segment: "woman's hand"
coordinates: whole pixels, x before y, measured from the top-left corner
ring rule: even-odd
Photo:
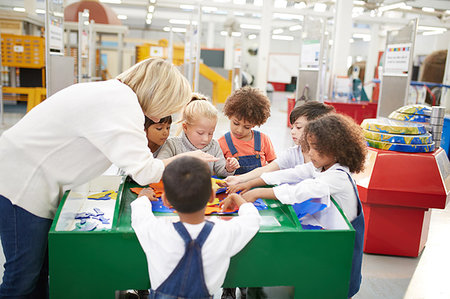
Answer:
[[[233,157],[228,157],[226,160],[226,164],[225,169],[226,167],[227,172],[232,172],[239,168],[240,167],[239,163],[237,159]]]
[[[153,189],[149,187],[147,188],[143,188],[139,194],[138,197],[145,196],[151,201],[158,201],[158,199],[155,194]]]
[[[219,160],[219,158],[213,156],[200,150],[196,150],[196,151],[187,152],[180,154],[174,157],[187,156],[189,156],[196,157],[207,162],[214,162]]]

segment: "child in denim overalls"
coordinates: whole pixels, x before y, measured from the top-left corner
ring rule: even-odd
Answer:
[[[350,174],[363,171],[367,148],[362,130],[351,118],[338,114],[329,114],[307,124],[304,130],[302,141],[302,147],[308,152],[311,162],[288,169],[265,173],[258,178],[236,185],[247,201],[253,202],[258,198],[277,199],[286,204],[300,203],[311,198],[319,198],[328,203],[330,195],[337,202],[356,231],[349,288],[348,297],[350,298],[358,292],[361,284],[361,273],[364,233],[364,217],[356,186]],[[279,185],[273,188],[252,188],[264,185]]]
[[[258,131],[251,129],[256,126],[260,126],[265,123],[270,115],[270,101],[260,90],[247,86],[237,90],[230,96],[227,99],[224,106],[224,113],[230,120],[230,131],[220,138],[218,141],[225,157],[226,158],[234,157],[238,159],[240,167],[235,172],[236,175],[246,173],[254,169],[265,165],[276,159],[276,157],[273,146],[268,136]]]
[[[149,298],[212,298],[213,294],[219,291],[226,275],[231,257],[238,253],[252,238],[258,231],[261,219],[257,209],[250,203],[246,203],[241,196],[234,194],[225,199],[224,206],[235,205],[239,206],[239,216],[229,221],[225,221],[215,218],[209,222],[205,220],[205,208],[208,202],[213,200],[215,196],[211,183],[211,174],[207,163],[192,157],[186,156],[177,159],[170,163],[164,171],[162,178],[165,192],[161,197],[167,206],[171,205],[177,211],[180,218],[179,222],[173,223],[166,217],[155,217],[152,212],[151,201],[156,199],[151,189],[144,189],[136,200],[131,203],[132,213],[132,226],[147,257],[151,287]]]

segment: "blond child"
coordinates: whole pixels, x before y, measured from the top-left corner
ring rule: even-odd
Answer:
[[[264,166],[256,168],[248,173],[236,176],[230,176],[225,179],[226,183],[230,186],[248,181],[260,177],[263,173],[275,171],[283,169],[293,168],[298,165],[309,162],[309,159],[307,155],[302,149],[300,143],[303,130],[307,123],[322,116],[335,112],[334,107],[317,101],[308,101],[292,110],[289,118],[291,126],[291,136],[295,145],[282,152],[275,160]],[[236,192],[240,190],[229,189],[233,192]]]
[[[212,104],[203,97],[198,95],[194,95],[192,101],[187,105],[183,111],[181,123],[182,127],[181,136],[174,137],[168,139],[161,149],[158,155],[158,159],[164,159],[172,157],[182,153],[199,150],[218,158],[218,161],[209,163],[212,174],[223,177],[226,177],[234,174],[235,170],[239,168],[239,162],[234,158],[230,157],[225,159],[219,145],[216,140],[213,140],[213,136],[216,126],[218,118],[218,111]]]
[[[219,291],[227,272],[231,257],[238,253],[253,237],[259,229],[261,218],[256,208],[250,203],[246,203],[241,196],[234,194],[225,199],[225,206],[237,205],[239,209],[239,216],[229,221],[224,221],[217,218],[205,221],[205,209],[208,202],[213,200],[215,196],[211,183],[209,166],[204,162],[194,157],[184,157],[176,160],[167,166],[163,173],[164,193],[162,197],[165,203],[174,207],[180,218],[180,222],[172,223],[165,217],[158,218],[153,215],[151,200],[155,199],[154,194],[150,189],[144,189],[136,200],[131,203],[132,215],[132,226],[147,257],[151,285],[150,298],[212,298],[213,294]]]
[[[241,174],[246,173],[258,167],[264,166],[276,159],[276,155],[273,146],[268,136],[260,132],[252,129],[256,126],[260,126],[265,123],[270,115],[270,100],[258,89],[247,86],[237,90],[227,98],[224,107],[224,114],[230,119],[230,131],[220,138],[218,141],[225,157],[228,158],[235,157],[239,160],[240,168],[236,170],[235,174]]]
[[[349,117],[338,114],[329,114],[307,124],[304,130],[302,145],[308,153],[311,162],[288,169],[263,174],[260,178],[254,179],[242,184],[240,188],[244,198],[251,203],[258,198],[277,199],[286,204],[300,203],[311,198],[320,198],[324,201],[328,202],[330,195],[337,202],[353,226],[356,232],[349,292],[347,297],[351,297],[358,292],[361,281],[362,250],[364,235],[364,217],[355,182],[351,177],[351,173],[357,173],[363,170],[367,148],[361,128]],[[279,185],[273,188],[263,188],[249,189],[265,185]]]

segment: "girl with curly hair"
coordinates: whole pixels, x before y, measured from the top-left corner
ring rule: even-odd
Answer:
[[[305,128],[302,139],[302,147],[308,151],[311,162],[288,169],[264,173],[260,177],[239,185],[245,199],[250,202],[254,202],[258,198],[277,199],[286,204],[300,203],[313,198],[320,198],[328,204],[330,195],[336,201],[352,224],[356,232],[349,292],[349,298],[358,292],[361,281],[362,250],[364,237],[364,216],[355,183],[350,173],[357,173],[363,171],[367,148],[361,128],[349,117],[338,114],[329,114],[308,123]],[[259,188],[249,189],[265,185],[278,185],[272,188]]]

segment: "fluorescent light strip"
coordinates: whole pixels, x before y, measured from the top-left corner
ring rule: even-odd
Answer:
[[[36,14],[44,14],[47,12],[45,10],[41,9],[37,9],[35,10]]]
[[[433,8],[428,7],[424,7],[423,6],[422,11],[427,12],[435,12],[435,9]]]
[[[14,7],[13,10],[19,12],[25,12],[26,11],[25,8],[21,7]]]
[[[245,29],[261,30],[261,26],[256,24],[242,24],[241,23],[240,28]]]
[[[164,27],[163,30],[166,31],[170,31],[171,28],[173,32],[182,32],[182,33],[186,32],[186,28],[175,27],[169,28],[171,27]]]
[[[256,39],[257,36],[254,34],[250,34],[248,37],[249,41],[250,40]]]
[[[302,26],[300,25],[292,25],[294,26],[290,26],[289,29],[291,31],[297,31],[302,29]]]
[[[280,34],[284,32],[284,30],[280,28],[278,29],[274,29],[272,33],[275,34]]]
[[[425,35],[433,35],[442,34],[446,32],[446,30],[441,30],[443,31],[426,31],[421,34]]]
[[[184,4],[180,5],[180,8],[184,10],[192,10],[194,9],[194,5],[182,5]]]
[[[125,15],[117,15],[117,18],[121,20],[126,20],[128,17]]]
[[[272,35],[272,39],[279,40],[285,40],[290,41],[294,40],[294,37],[293,36],[279,35]]]

